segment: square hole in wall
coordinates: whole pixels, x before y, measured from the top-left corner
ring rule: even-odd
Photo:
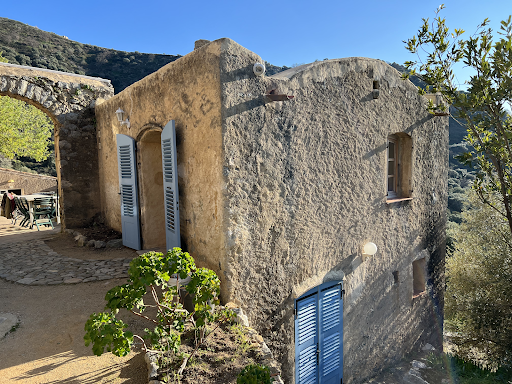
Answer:
[[[425,257],[421,259],[417,260],[412,263],[413,271],[413,298],[418,296],[426,291],[426,262]]]
[[[392,272],[394,279],[394,285],[398,285],[399,283],[399,271],[394,271]]]

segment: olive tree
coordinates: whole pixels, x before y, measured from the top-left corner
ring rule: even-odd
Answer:
[[[0,96],[0,154],[9,159],[12,159],[18,156],[29,157],[39,161],[45,160],[49,154],[49,149],[53,128],[53,124],[50,119],[46,114],[35,107],[20,100],[14,99],[7,96]],[[0,52],[0,62],[7,62],[7,61]]]
[[[512,237],[506,219],[488,204],[483,203],[473,191],[468,198],[472,207],[462,213],[463,221],[460,225],[452,226],[451,233],[454,250],[451,256],[447,258],[445,306],[446,314],[445,328],[450,332],[452,341],[455,345],[457,354],[464,359],[495,368],[502,365],[509,365],[512,350]],[[501,196],[488,197],[494,204]]]
[[[406,62],[405,65],[409,72],[404,74],[405,78],[412,75],[417,76],[427,84],[427,91],[440,94],[444,98],[445,104],[437,105],[430,103],[429,108],[433,114],[443,109],[447,114],[450,110],[454,118],[468,129],[466,139],[472,148],[458,157],[465,165],[476,167],[476,179],[473,186],[482,202],[488,205],[507,220],[510,232],[512,232],[512,145],[512,119],[506,109],[510,110],[512,97],[512,28],[511,17],[501,22],[499,36],[495,38],[488,19],[484,20],[475,33],[467,38],[463,37],[465,31],[461,29],[450,31],[445,22],[439,15],[445,5],[440,5],[433,22],[423,18],[423,24],[416,35],[404,42],[407,50],[416,55],[416,60]],[[456,78],[454,66],[460,63],[464,64],[475,72],[467,82],[467,90],[462,89]],[[491,197],[496,193],[501,197],[497,200]]]

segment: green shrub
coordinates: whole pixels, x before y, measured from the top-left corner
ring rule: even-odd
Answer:
[[[205,268],[197,268],[192,257],[178,247],[165,253],[148,252],[132,260],[128,272],[129,276],[128,283],[115,287],[108,291],[105,298],[107,302],[104,313],[92,314],[85,324],[85,346],[93,344],[93,353],[99,356],[106,351],[118,356],[124,356],[131,350],[135,339],[142,343],[142,349],[146,351],[157,351],[168,356],[178,354],[181,343],[181,333],[185,330],[185,323],[190,323],[197,334],[194,351],[185,357],[177,373],[181,375],[188,361],[205,341],[207,325],[216,322],[218,325],[235,317],[234,311],[228,310],[214,310],[212,306],[219,303],[220,281],[214,272]],[[125,309],[138,316],[147,320],[153,325],[153,330],[145,328],[145,335],[137,335],[124,330],[128,326],[122,321],[115,318],[120,309]],[[191,295],[195,310],[190,312],[183,307],[183,295]],[[152,317],[144,311],[150,307],[158,309]],[[153,304],[146,303],[144,299],[147,293],[153,299]]]
[[[240,373],[237,378],[237,384],[271,384],[270,373],[269,368],[265,366],[255,365],[249,365],[245,367]]]
[[[469,195],[470,208],[462,213],[463,222],[459,225],[451,225],[449,234],[453,241],[451,247],[453,253],[446,260],[445,326],[446,330],[452,333],[451,340],[454,345],[454,353],[466,361],[471,361],[482,368],[491,369],[509,366],[512,356],[512,309],[510,295],[512,291],[512,237],[508,223],[501,213],[480,201],[475,192]],[[496,207],[501,197],[497,195],[488,201]]]

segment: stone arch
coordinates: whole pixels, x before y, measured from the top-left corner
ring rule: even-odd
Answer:
[[[19,99],[33,105],[47,114],[54,123],[55,156],[63,226],[69,228],[85,226],[100,212],[99,189],[98,150],[95,117],[95,105],[113,96],[114,90],[109,80],[31,67],[0,63],[0,95]]]
[[[146,124],[140,131],[135,139],[138,142],[145,140],[145,136],[146,136],[152,132],[162,132],[163,128],[162,126],[156,124],[150,123],[151,124]]]

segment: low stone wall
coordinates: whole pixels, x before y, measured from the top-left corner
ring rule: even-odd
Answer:
[[[39,192],[57,192],[57,177],[47,176],[18,171],[10,169],[0,168],[0,190],[21,189],[22,194],[31,194]],[[8,182],[12,180],[14,182]]]

